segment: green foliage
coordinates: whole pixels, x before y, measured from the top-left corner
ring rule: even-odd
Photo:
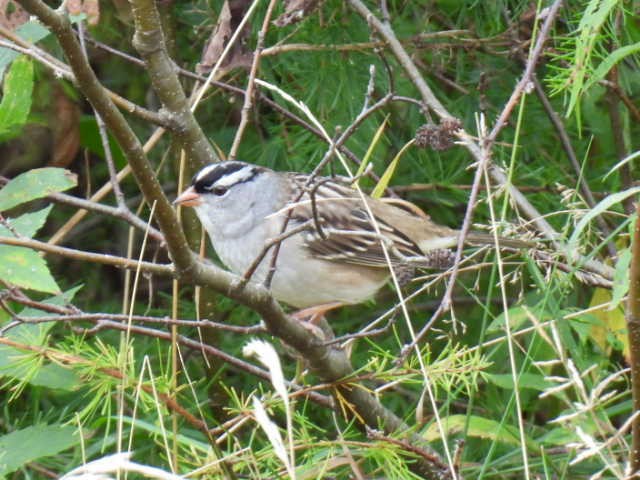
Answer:
[[[29,463],[42,458],[55,455],[79,443],[80,439],[75,427],[51,424],[53,425],[35,425],[0,436],[0,475],[6,475],[13,472]]]
[[[18,205],[28,202],[32,200],[41,198],[51,193],[64,191],[75,186],[77,182],[76,175],[66,170],[58,168],[40,168],[28,171],[18,176],[5,185],[0,191],[0,211],[6,211]]]
[[[51,275],[45,261],[41,258],[37,252],[26,248],[9,246],[4,245],[0,247],[0,275],[8,282],[17,286],[46,293],[58,293],[60,289]]]
[[[22,128],[26,122],[31,108],[31,104],[33,85],[33,65],[31,60],[25,56],[21,56],[12,62],[11,67],[4,80],[2,100],[0,102],[0,141],[5,141],[14,137],[18,136]]]
[[[615,31],[616,16],[620,14],[625,25],[633,22],[633,14],[624,10],[623,3],[619,0],[591,0],[585,3],[585,10],[576,12],[579,17],[574,33],[561,39],[561,52],[555,60],[553,66],[554,74],[547,79],[555,94],[562,92],[568,94],[568,103],[565,116],[569,117],[575,109],[580,122],[580,99],[590,93],[593,88],[599,81],[603,80],[610,71],[625,58],[632,56],[638,52],[639,47],[638,42],[609,51],[608,44],[616,41],[617,35]]]
[[[38,386],[56,390],[73,391],[80,387],[79,379],[72,370],[65,368],[58,363],[46,361],[37,351],[39,347],[45,347],[49,339],[49,333],[54,324],[50,323],[26,324],[19,325],[8,332],[5,337],[13,342],[34,347],[34,351],[26,352],[12,346],[0,345],[0,377],[6,380],[4,387],[13,386],[13,397],[17,397],[27,385]],[[44,300],[42,304],[54,306],[63,306],[71,301],[79,289],[78,287],[53,297]],[[54,316],[54,313],[48,313],[32,308],[25,308],[20,313],[22,318]]]
[[[8,283],[29,289],[49,293],[58,293],[60,290],[50,272],[44,259],[35,251],[24,247],[5,245],[0,245],[0,276]],[[31,170],[13,179],[0,190],[0,211],[7,210],[32,200],[44,197],[50,193],[62,191],[75,186],[76,178],[74,174],[65,170],[57,168],[44,168]],[[52,208],[48,207],[37,212],[24,214],[16,219],[7,219],[4,225],[0,225],[0,236],[32,238],[43,225]]]
[[[25,23],[16,28],[15,33],[24,40],[35,43],[43,39],[49,34],[48,30],[44,28],[40,22],[33,20]],[[5,70],[20,54],[14,50],[3,47],[0,50],[0,74],[3,74]]]

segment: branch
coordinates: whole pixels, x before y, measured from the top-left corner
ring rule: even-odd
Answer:
[[[633,403],[632,413],[640,412],[640,203],[636,203],[636,215],[632,246],[632,257],[629,275],[629,287],[626,316],[628,333],[631,375],[632,405]],[[637,476],[640,471],[640,416],[636,415],[632,423],[632,447],[629,454],[629,461],[631,468],[629,478]]]
[[[43,346],[26,344],[20,343],[4,337],[0,337],[0,344],[20,350],[33,352],[38,354],[57,363],[61,363],[67,365],[86,365],[91,361],[81,357],[56,351]],[[163,402],[168,409],[180,415],[195,428],[202,431],[207,435],[208,429],[204,421],[197,418],[182,406],[174,399],[163,393],[158,393],[159,400]],[[103,367],[99,369],[100,372],[111,377],[121,380],[125,378],[124,374],[116,368]],[[141,383],[140,388],[147,393],[153,395],[156,390],[150,385]]]
[[[148,232],[148,236],[159,243],[164,243],[164,237],[162,233],[152,226],[148,224],[128,209],[123,209],[119,207],[114,207],[95,202],[70,195],[59,193],[53,193],[45,197],[57,203],[69,205],[85,210],[107,215],[124,220],[132,226],[143,232]]]
[[[74,75],[68,65],[60,61],[39,48],[16,35],[8,29],[0,25],[0,34],[11,41],[4,41],[0,40],[0,46],[19,52],[32,58],[51,70],[52,70],[55,76],[65,78],[73,83],[77,83]],[[170,127],[169,121],[164,115],[144,108],[107,89],[105,89],[113,102],[123,110],[153,124],[165,127]]]
[[[155,274],[163,276],[175,276],[174,265],[165,265],[148,262],[140,262],[127,258],[105,254],[88,252],[60,246],[52,245],[48,243],[26,238],[6,237],[0,237],[0,244],[25,247],[44,252],[53,254],[72,259],[113,266],[126,269],[133,270],[140,269],[141,271]]]
[[[437,114],[441,119],[449,119],[453,117],[440,102],[429,87],[419,71],[389,25],[385,24],[376,17],[361,0],[348,0],[348,2],[388,44],[391,50],[405,71],[420,93],[425,104]]]
[[[202,167],[219,159],[196,121],[175,70],[175,65],[168,55],[159,16],[154,0],[131,0],[131,4],[135,27],[135,32],[132,43],[138,51],[145,62],[154,90],[164,107],[179,127],[172,132],[186,153],[194,169]]]
[[[40,0],[19,0],[19,4],[30,13],[37,16],[56,36],[67,58],[76,78],[79,87],[108,127],[124,153],[149,206],[156,202],[156,218],[165,236],[170,253],[178,271],[188,271],[192,265],[193,259],[183,232],[175,227],[178,223],[174,210],[164,194],[161,186],[142,148],[141,144],[122,114],[116,107],[95,75],[84,55],[68,19],[50,8]]]
[[[210,345],[199,342],[179,334],[176,338],[178,343],[194,350],[202,352],[216,357],[228,364],[238,369],[246,372],[271,383],[271,377],[269,372],[231,355]],[[111,329],[130,332],[161,339],[171,341],[172,337],[172,332],[159,330],[107,320],[103,320],[97,323],[95,328],[89,331],[91,333],[104,329]],[[302,395],[306,396],[320,405],[329,408],[334,408],[332,400],[330,398],[312,391],[307,391],[301,386],[291,382],[286,382],[288,387],[297,392],[302,392]]]
[[[235,160],[244,131],[248,123],[248,118],[253,104],[253,100],[255,89],[255,80],[261,57],[264,46],[264,40],[276,2],[276,0],[270,0],[267,10],[264,17],[261,29],[258,33],[257,45],[253,54],[253,59],[247,83],[247,87],[244,96],[244,102],[241,111],[241,117],[229,155],[229,160]]]

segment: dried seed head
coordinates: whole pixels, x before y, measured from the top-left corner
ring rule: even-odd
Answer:
[[[461,128],[461,123],[460,119],[450,118],[441,121],[440,125],[430,124],[425,124],[418,128],[415,138],[415,146],[422,148],[430,148],[434,150],[440,151],[448,149],[452,147],[454,143],[453,138],[454,133]]]

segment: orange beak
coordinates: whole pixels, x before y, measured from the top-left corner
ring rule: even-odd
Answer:
[[[199,205],[202,203],[200,195],[192,188],[194,187],[190,187],[187,189],[174,200],[173,204],[178,205],[190,207],[194,207]]]

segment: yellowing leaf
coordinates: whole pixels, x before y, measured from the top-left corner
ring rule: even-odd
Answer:
[[[389,165],[380,179],[380,180],[370,195],[374,198],[380,198],[389,184],[401,157],[408,148],[414,143],[415,139],[412,139],[404,145]]]
[[[370,160],[370,158],[382,135],[385,129],[389,119],[389,115],[387,115],[382,123],[378,128],[357,171],[354,177],[358,178],[362,175],[366,168]]]
[[[30,201],[34,199],[41,198],[51,193],[63,191],[73,187],[77,184],[77,179],[76,175],[69,171],[60,168],[48,167],[44,168],[33,169],[19,175],[4,186],[0,191],[0,211],[6,210],[23,203]]]
[[[622,352],[626,360],[629,361],[629,347],[626,322],[623,308],[624,304],[620,304],[613,309],[609,309],[607,305],[590,313],[603,323],[600,325],[591,325],[591,339],[606,352],[611,351],[611,336],[622,344]],[[602,288],[596,288],[590,303],[591,307],[603,304],[607,304],[612,301],[612,294],[610,290]]]

